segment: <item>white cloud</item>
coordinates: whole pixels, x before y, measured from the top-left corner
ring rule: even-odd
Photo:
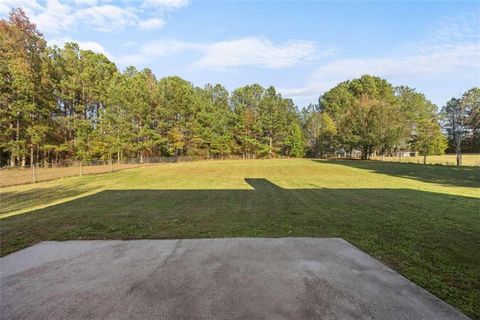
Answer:
[[[47,0],[45,9],[44,7],[39,14],[31,16],[32,22],[36,24],[38,29],[42,32],[49,32],[54,33],[71,28],[75,23],[75,18],[72,13],[72,9],[70,6],[63,4],[57,0]]]
[[[218,42],[206,45],[203,51],[203,57],[195,63],[196,66],[220,69],[244,66],[257,66],[274,69],[289,67],[305,61],[314,55],[316,51],[314,43],[309,41],[291,41],[279,44],[275,44],[265,38],[251,37],[247,38]]]
[[[150,30],[163,28],[165,26],[166,22],[162,19],[156,18],[152,18],[154,19],[143,20],[145,21],[140,21],[138,24],[139,28],[146,30]]]
[[[5,16],[8,15],[11,10],[11,9],[20,7],[24,9],[25,12],[29,15],[36,11],[37,10],[41,9],[43,7],[36,1],[38,0],[1,0],[0,3],[0,14]]]
[[[78,25],[83,24],[88,27],[104,31],[111,31],[119,29],[135,24],[136,19],[136,15],[126,9],[111,5],[90,6],[85,8],[78,9],[65,1],[53,0],[47,0],[44,8],[35,0],[25,7],[28,15],[32,22],[36,24],[38,29],[42,32],[53,34],[58,33],[64,30],[69,30]],[[21,0],[8,0],[7,6],[19,6],[23,7]],[[83,4],[94,3],[90,0],[80,0]],[[3,14],[4,9],[2,4],[0,10]]]
[[[338,84],[339,82],[358,77],[364,74],[370,74],[384,77],[390,80],[404,78],[429,80],[442,78],[448,80],[450,75],[463,73],[467,77],[475,77],[480,83],[480,44],[479,21],[478,16],[469,14],[455,17],[450,17],[437,26],[426,36],[424,41],[411,44],[402,49],[401,53],[394,54],[387,56],[372,58],[352,58],[336,60],[317,67],[308,79],[303,87],[279,89],[283,94],[298,97],[317,97],[322,93]]]
[[[134,25],[135,23],[136,17],[133,13],[126,9],[121,8],[117,6],[111,5],[102,5],[100,6],[95,6],[80,10],[76,12],[76,18],[80,20],[84,21],[89,24],[89,26],[102,31],[111,31],[121,29],[125,27]]]
[[[70,42],[74,42],[78,44],[81,49],[86,50],[90,50],[96,53],[100,53],[105,55],[110,58],[113,55],[110,55],[107,51],[100,43],[92,41],[78,41],[73,39],[69,37],[64,37],[62,38],[56,38],[49,40],[49,44],[51,45],[55,45],[59,47],[63,47],[65,43]]]
[[[59,34],[63,32],[68,31],[80,26],[105,32],[115,31],[134,26],[145,30],[162,28],[166,25],[166,21],[160,17],[164,14],[161,9],[178,9],[189,4],[187,0],[147,0],[136,6],[130,6],[128,1],[121,1],[114,4],[109,0],[44,0],[40,1],[34,0],[0,0],[0,17],[6,17],[12,8],[19,7],[23,8],[33,23],[37,25],[39,31],[48,34]]]
[[[448,16],[442,19],[442,21],[431,28],[429,37],[425,42],[428,44],[437,45],[454,44],[462,42],[480,41],[480,15],[477,13],[472,12],[453,16]]]
[[[359,77],[364,74],[369,74],[389,78],[406,76],[418,78],[444,75],[454,71],[464,70],[472,73],[480,71],[480,44],[476,43],[470,44],[432,48],[426,53],[378,58],[367,58],[369,59],[356,58],[337,60],[326,64],[317,68],[310,76],[305,86],[300,88],[291,88],[279,89],[285,95],[300,97],[317,96],[341,82],[350,79]]]
[[[178,9],[186,6],[190,3],[189,2],[188,0],[146,0],[143,2],[143,6],[147,7],[173,9]]]
[[[120,68],[131,65],[136,65],[145,63],[146,61],[144,56],[140,54],[135,54],[117,55],[113,54],[107,50],[100,43],[92,41],[81,41],[73,39],[69,37],[62,37],[49,40],[49,45],[55,45],[59,47],[64,47],[65,43],[69,42],[73,42],[77,43],[82,50],[88,50],[105,55],[109,60],[117,64]]]
[[[79,6],[93,6],[97,5],[98,1],[96,0],[73,0],[74,3]]]
[[[194,67],[199,68],[226,69],[245,66],[254,66],[272,69],[278,69],[292,66],[312,60],[320,55],[313,42],[305,41],[290,41],[278,44],[275,44],[264,38],[256,37],[252,37],[209,43],[197,43],[172,40],[166,41],[158,41],[144,45],[141,49],[142,54],[147,58],[152,57],[166,56],[188,51],[195,51],[201,55],[199,59],[193,63]]]
[[[107,57],[111,57],[111,55],[107,53],[107,52],[103,46],[100,43],[92,41],[79,41],[77,42],[80,48],[84,50],[90,50],[96,53],[100,53],[106,55]]]
[[[397,57],[391,57],[375,59],[349,59],[333,62],[322,67],[317,70],[318,77],[326,75],[337,75],[341,77],[350,76],[357,76],[367,72],[384,76],[401,75],[422,75],[440,73],[444,73],[455,69],[469,67],[478,67],[478,59],[480,56],[480,44],[473,43],[465,45],[455,45],[444,47],[431,48],[428,52],[423,53]]]

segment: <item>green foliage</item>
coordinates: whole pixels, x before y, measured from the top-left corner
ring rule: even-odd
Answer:
[[[229,107],[229,92],[222,86],[218,84],[214,86],[210,85],[206,85],[203,90],[197,88],[197,94],[199,98],[200,110],[196,116],[198,136],[198,143],[208,152],[210,156],[217,157],[225,157],[233,153],[233,119],[234,115]]]
[[[316,156],[324,156],[339,148],[350,150],[358,150],[362,152],[362,158],[366,159],[373,154],[393,153],[395,150],[404,149],[424,150],[421,153],[432,154],[444,151],[444,139],[440,128],[435,105],[425,98],[425,96],[408,87],[402,86],[395,88],[384,79],[368,75],[358,78],[343,82],[325,93],[320,99],[319,106],[304,110],[304,127],[308,137],[309,153]],[[428,122],[432,123],[431,131],[426,130],[424,125]]]
[[[32,25],[21,8],[11,11],[8,21],[0,20],[0,134],[0,148],[6,150],[9,154],[11,165],[22,162],[24,165],[28,149],[37,148],[39,144],[45,142],[44,126],[49,120],[52,105],[50,91],[50,83],[46,52],[46,43],[33,24]]]
[[[235,121],[234,132],[235,139],[239,145],[240,152],[244,158],[261,157],[273,157],[282,152],[287,155],[291,155],[289,153],[295,145],[299,144],[299,138],[298,133],[295,133],[296,137],[292,137],[293,132],[291,127],[292,123],[298,122],[299,116],[293,103],[290,99],[283,99],[272,86],[266,89],[257,84],[255,84],[236,89],[232,94],[231,101]],[[300,154],[299,147],[295,146],[296,154]]]
[[[442,134],[440,125],[438,123],[435,119],[426,119],[417,123],[416,134],[412,143],[415,147],[415,149],[419,151],[421,155],[436,155],[443,154],[447,146],[447,142],[446,137]]]
[[[448,137],[449,148],[457,154],[457,166],[460,166],[462,161],[462,149],[465,144],[469,147],[470,151],[480,151],[480,88],[476,87],[465,92],[461,98],[453,98],[446,104],[442,110],[444,124]]]
[[[394,90],[393,86],[383,79],[369,75],[363,75],[362,77],[340,83],[335,87],[324,94],[320,99],[320,110],[324,111],[332,117],[336,122],[340,121],[342,117],[349,108],[356,103],[357,100],[364,96],[366,96],[373,100],[380,100],[386,103],[392,103],[395,101]]]
[[[305,152],[304,149],[304,140],[303,133],[299,124],[294,122],[290,127],[285,143],[286,155],[293,157],[303,157]]]
[[[320,112],[327,114],[334,122],[337,128],[338,144],[348,149],[361,149],[364,159],[376,150],[383,151],[398,143],[407,134],[403,115],[400,111],[400,106],[397,100],[393,86],[383,79],[369,75],[365,75],[360,78],[341,83],[323,95],[320,99]]]
[[[231,94],[221,85],[207,85],[203,88],[196,88],[189,82],[179,77],[168,77],[157,80],[149,69],[139,70],[129,66],[124,72],[119,72],[114,64],[104,55],[81,49],[77,43],[66,43],[63,48],[47,47],[43,37],[28,20],[24,12],[20,9],[12,12],[9,22],[1,20],[0,27],[1,45],[0,55],[1,91],[0,152],[11,158],[11,165],[24,163],[35,154],[38,161],[109,159],[120,161],[127,157],[139,157],[141,161],[150,156],[178,156],[189,155],[222,158],[238,154],[248,157],[276,157],[281,155],[298,156],[303,155],[303,140],[297,111],[292,101],[281,97],[273,87],[265,89],[256,84],[237,89]]]
[[[304,131],[306,136],[309,155],[313,157],[327,157],[335,152],[337,145],[338,147],[337,136],[337,128],[332,118],[325,112],[321,112],[316,110],[315,106],[310,106],[303,111]]]
[[[452,98],[445,106],[442,111],[444,126],[447,132],[448,138],[448,147],[449,151],[459,154],[463,151],[480,153],[480,87],[474,87],[466,92],[459,98]]]

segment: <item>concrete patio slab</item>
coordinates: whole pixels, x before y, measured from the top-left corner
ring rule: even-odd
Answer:
[[[1,319],[343,319],[469,319],[463,314],[342,239],[300,238],[267,239],[249,238],[232,238],[234,239],[93,241],[44,242],[0,259],[1,275]]]

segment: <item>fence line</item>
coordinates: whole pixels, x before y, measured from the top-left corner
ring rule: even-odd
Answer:
[[[427,156],[426,160],[428,165],[437,165],[452,166],[456,166],[456,154],[445,154],[443,155],[433,155]],[[388,162],[407,163],[418,164],[423,164],[423,156],[416,156],[394,157],[386,157],[376,156],[371,158],[371,160],[381,161]],[[462,155],[462,166],[466,167],[473,166],[477,167],[480,166],[480,154],[466,153]]]
[[[177,157],[144,157],[143,162],[138,158],[128,158],[121,161],[100,160],[82,161],[63,161],[55,163],[39,163],[32,166],[28,165],[11,167],[10,166],[0,167],[0,187],[34,183],[51,180],[60,179],[67,177],[106,173],[138,167],[164,163],[185,162],[203,160],[221,160],[219,159],[231,160],[244,159],[240,156],[232,156],[220,158],[188,156],[181,156]],[[428,164],[439,164],[455,166],[455,155],[449,154],[439,156],[429,156],[427,159]],[[480,166],[480,154],[464,154],[463,166]],[[399,162],[417,163],[423,163],[423,157],[403,157]],[[393,161],[398,162],[398,157],[385,157],[383,161]],[[376,157],[371,160],[381,161],[381,157]]]
[[[0,187],[4,187],[16,185],[35,183],[39,182],[65,178],[66,177],[106,173],[138,167],[164,163],[187,162],[203,160],[215,160],[221,158],[188,156],[179,156],[177,157],[145,157],[142,162],[140,158],[132,158],[124,159],[120,162],[107,160],[73,161],[63,161],[55,163],[38,163],[34,165],[16,166],[6,166],[0,168]],[[222,159],[241,159],[241,157],[227,157]]]

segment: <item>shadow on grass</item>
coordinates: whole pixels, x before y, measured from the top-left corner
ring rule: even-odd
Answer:
[[[480,188],[480,167],[458,167],[435,165],[425,165],[406,163],[401,163],[361,160],[331,160],[327,161],[321,160],[311,160],[316,162],[347,166],[360,169],[368,170],[376,173],[380,173],[400,177],[413,179],[425,182],[454,186]]]
[[[2,241],[1,254],[4,255],[44,240],[103,239],[240,237],[286,237],[290,236],[341,237],[389,265],[423,287],[471,315],[480,316],[480,257],[478,250],[480,239],[479,199],[406,189],[283,189],[264,179],[245,179],[255,189],[225,190],[109,190],[32,212],[2,219],[0,233]],[[370,168],[362,163],[351,163],[363,168]]]
[[[54,201],[70,197],[75,197],[88,192],[93,192],[101,187],[93,187],[85,182],[79,182],[74,185],[68,186],[41,187],[34,188],[24,191],[13,191],[1,192],[0,218],[4,215],[16,210],[27,208],[30,204],[40,205],[46,205]],[[39,204],[38,199],[42,200]]]

